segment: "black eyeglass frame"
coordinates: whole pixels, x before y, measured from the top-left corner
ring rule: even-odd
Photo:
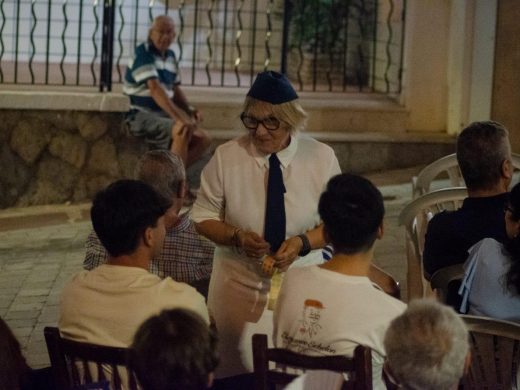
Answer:
[[[277,118],[272,116],[262,119],[258,119],[248,115],[244,112],[240,113],[240,118],[245,127],[250,130],[257,130],[258,127],[260,123],[264,126],[267,130],[274,131],[279,129],[282,123],[282,121]],[[246,122],[248,119],[257,124],[254,126],[248,126]],[[275,127],[267,122],[265,122],[269,120],[273,120],[276,121],[276,127]]]

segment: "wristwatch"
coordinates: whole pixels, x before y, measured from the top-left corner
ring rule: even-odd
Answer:
[[[302,248],[298,254],[301,257],[305,256],[310,253],[311,247],[310,243],[306,235],[305,234],[301,234],[297,236],[302,240],[303,245]]]

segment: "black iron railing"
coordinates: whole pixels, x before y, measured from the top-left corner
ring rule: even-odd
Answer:
[[[404,31],[405,0],[128,0],[0,0],[0,84],[16,84],[90,86],[109,91],[113,85],[122,83],[126,64],[132,55],[134,47],[146,39],[150,23],[156,15],[169,14],[176,21],[178,35],[173,48],[177,52],[183,84],[234,87],[249,86],[257,72],[267,69],[282,70],[303,91],[372,91],[399,94],[401,86],[402,52]]]

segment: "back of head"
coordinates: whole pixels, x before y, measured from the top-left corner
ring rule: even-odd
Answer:
[[[198,314],[186,309],[166,310],[144,322],[136,333],[131,347],[132,351],[130,364],[144,390],[193,390],[206,389],[209,384],[210,375],[217,366],[218,360],[216,353],[216,338],[208,326]]]
[[[137,163],[135,170],[135,178],[144,182],[151,186],[158,194],[167,199],[172,199],[179,196],[179,191],[185,178],[185,169],[182,161],[180,157],[166,150],[152,150],[144,154]]]
[[[507,129],[499,123],[490,121],[472,123],[461,132],[457,140],[457,159],[467,187],[471,190],[484,190],[491,189],[498,183],[501,176],[502,165],[503,161],[510,158],[511,152]]]
[[[452,309],[433,300],[425,299],[412,301],[404,313],[392,321],[386,333],[384,343],[387,356],[387,362],[394,376],[404,389],[425,390],[441,390],[456,389],[460,378],[464,375],[465,360],[469,350],[468,331],[463,321]]]
[[[26,363],[25,359],[22,354],[20,345],[13,333],[1,317],[0,320],[0,389],[8,389],[16,390],[21,388],[24,380],[30,369]]]
[[[119,256],[133,253],[138,247],[140,237],[147,228],[156,226],[157,221],[171,205],[171,201],[162,197],[148,185],[140,181],[134,180],[119,180],[110,185],[95,196],[91,210],[91,216],[93,227],[101,242],[111,256]]]
[[[324,223],[325,231],[334,247],[335,251],[339,253],[350,254],[367,251],[372,247],[377,236],[378,230],[382,223],[385,211],[382,196],[378,189],[368,180],[360,176],[349,174],[341,174],[332,178],[328,183],[325,192],[321,195],[319,203],[319,214]]]

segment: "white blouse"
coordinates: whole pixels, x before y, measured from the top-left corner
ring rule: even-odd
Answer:
[[[263,235],[265,214],[267,179],[269,166],[268,155],[260,155],[248,137],[248,134],[219,146],[216,150],[215,154],[202,173],[200,192],[192,211],[193,219],[196,222],[213,219],[223,221],[231,225]],[[332,148],[307,136],[300,134],[291,136],[291,142],[287,148],[277,153],[281,165],[285,187],[286,237],[298,235],[317,226],[320,221],[317,208],[319,198],[330,178],[335,175],[341,173],[339,164]]]

